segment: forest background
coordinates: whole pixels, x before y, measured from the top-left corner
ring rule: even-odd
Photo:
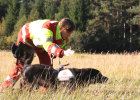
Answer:
[[[69,41],[69,43],[65,48],[72,46],[73,49],[78,52],[86,52],[90,53],[97,52],[95,53],[105,52],[109,52],[111,53],[116,52],[120,53],[121,52],[129,52],[140,51],[140,4],[139,0],[0,0],[0,49],[6,49],[6,50],[10,49],[12,42],[16,42],[17,36],[19,30],[25,23],[36,20],[41,19],[48,19],[59,20],[65,17],[68,17],[73,20],[76,26],[76,31],[72,35]]]

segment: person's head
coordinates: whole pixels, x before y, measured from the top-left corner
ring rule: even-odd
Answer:
[[[75,29],[75,25],[71,19],[67,18],[63,18],[62,20],[61,18],[60,25],[60,32],[63,39],[65,39],[69,37]]]

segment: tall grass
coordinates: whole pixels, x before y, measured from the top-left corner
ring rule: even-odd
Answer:
[[[30,93],[24,90],[21,94],[18,90],[19,86],[19,82],[15,85],[15,89],[13,92],[11,88],[5,89],[4,93],[0,93],[0,100],[104,100],[102,99],[109,100],[140,100],[140,54],[136,53],[134,54],[130,54],[126,53],[124,54],[75,54],[71,57],[64,57],[60,60],[62,64],[70,63],[70,65],[64,68],[74,68],[72,67],[79,68],[94,68],[100,70],[102,74],[108,77],[109,79],[107,83],[103,84],[93,84],[87,87],[83,88],[79,88],[76,90],[70,93],[68,89],[63,88],[59,89],[56,91],[47,90],[47,94],[41,94],[40,90],[35,91]],[[15,59],[9,51],[0,51],[0,83],[4,82],[3,81],[10,72],[14,66],[16,61]],[[55,59],[54,60],[54,68],[59,68],[59,59],[57,58]],[[37,57],[35,57],[33,63],[34,64],[39,63]]]

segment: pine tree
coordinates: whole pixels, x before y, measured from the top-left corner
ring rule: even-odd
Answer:
[[[129,36],[130,34],[129,41],[130,45],[129,46],[129,50],[131,53],[134,49],[136,47],[136,48],[139,47],[140,50],[140,47],[139,46],[135,45],[135,47],[134,46],[134,41],[136,43],[140,40],[138,40],[139,38],[137,36],[140,36],[140,35],[138,35],[139,33],[140,32],[136,30],[139,30],[139,27],[136,25],[140,25],[139,19],[140,9],[139,11],[140,6],[139,8],[140,3],[139,5],[139,0],[130,0],[132,1],[128,1],[127,14],[128,15],[127,24],[129,24],[129,34],[130,32]]]
[[[5,21],[4,17],[1,18],[0,29],[0,36],[3,36],[4,35],[5,27]]]
[[[8,1],[10,2],[7,12],[7,14],[5,20],[5,33],[7,36],[11,35],[14,28],[14,26],[16,22],[19,11],[19,0],[14,0],[10,1],[12,0]]]
[[[8,0],[0,0],[0,20],[1,20],[3,16],[4,18],[7,10],[8,3]]]
[[[40,7],[41,6],[37,5],[40,1],[41,0],[35,0],[35,1],[32,6],[32,8],[30,12],[28,17],[28,21],[32,21],[37,20],[41,18],[40,13],[42,12],[38,12],[41,10],[39,9]]]
[[[21,3],[20,8],[19,15],[18,19],[22,18],[24,15],[25,17],[27,13],[26,8],[26,2],[23,0]]]
[[[21,17],[17,22],[14,27],[14,30],[11,37],[12,37],[11,41],[14,42],[18,41],[17,40],[18,33],[20,29],[21,29],[23,25],[27,23],[27,19],[26,15],[25,15]]]
[[[45,0],[44,11],[46,19],[55,19],[55,12],[56,14],[58,10],[57,6],[58,0]]]
[[[60,6],[58,10],[58,12],[55,16],[55,19],[59,20],[65,17],[69,17],[68,10],[69,12],[69,2],[71,1],[67,0],[61,0]]]
[[[28,17],[28,21],[31,21],[29,22],[40,19],[39,12],[34,8],[33,8],[30,13]]]
[[[116,50],[120,52],[121,52],[124,50],[129,50],[126,48],[130,48],[128,47],[129,41],[131,45],[132,43],[133,38],[132,34],[128,34],[131,33],[135,30],[132,31],[132,28],[135,26],[131,26],[130,23],[127,23],[127,20],[133,19],[131,18],[133,17],[129,15],[132,15],[128,13],[127,10],[129,8],[132,6],[136,6],[134,5],[139,3],[138,2],[137,0],[114,0],[110,2],[109,0],[99,0],[101,1],[96,0],[92,2],[92,11],[91,11],[93,16],[92,20],[89,21],[89,25],[87,29],[89,35],[90,33],[91,35],[91,31],[94,35],[95,34],[93,38],[96,39],[92,45],[96,43],[97,40],[102,42],[101,43],[100,45],[102,45],[103,41],[105,41],[105,40],[107,41],[103,43],[105,44],[106,42],[106,46],[98,47],[101,48],[106,48],[106,50],[110,50],[112,51]],[[92,41],[94,39],[91,39],[91,43]],[[106,33],[108,34],[103,34]],[[130,27],[130,31],[129,29]],[[105,52],[105,49],[104,50]]]
[[[70,4],[69,8],[70,6],[69,10],[68,14],[69,12],[69,17],[73,20],[76,26],[78,31],[85,31],[88,19],[89,19],[89,15],[90,5],[90,0],[72,0],[70,3]]]
[[[35,0],[34,8],[39,12],[39,16],[41,19],[45,17],[44,10],[44,4],[45,0]]]
[[[135,25],[140,25],[140,2],[139,4],[138,0],[136,0],[134,3],[134,5],[127,9],[127,12],[133,14],[132,19],[131,18],[130,22]]]

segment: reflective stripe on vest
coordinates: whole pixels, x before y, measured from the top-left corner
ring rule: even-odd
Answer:
[[[22,36],[23,42],[24,42],[30,46],[32,47],[32,44],[31,44],[26,40],[27,32],[25,28],[28,27],[26,23],[22,28]],[[29,26],[29,23],[28,24]]]
[[[26,33],[25,29],[26,25],[25,24],[22,28],[22,34],[23,32],[22,37],[23,41],[25,42]]]
[[[11,76],[7,76],[6,80],[8,80],[11,84],[15,84],[17,82],[15,81],[11,78],[9,77]]]
[[[58,45],[54,45],[51,49],[51,52],[53,55],[58,47],[59,49]]]

